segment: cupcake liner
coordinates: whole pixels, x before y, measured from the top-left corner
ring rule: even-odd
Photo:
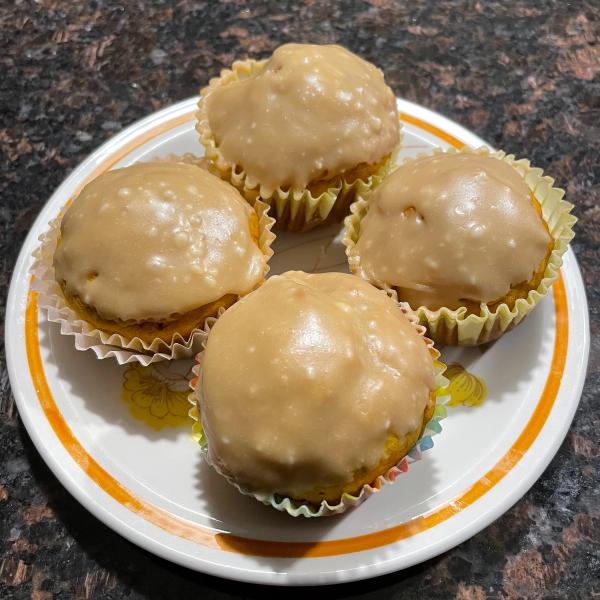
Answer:
[[[436,377],[435,406],[432,418],[426,423],[419,439],[406,456],[398,463],[370,484],[365,484],[357,495],[343,494],[339,502],[333,505],[324,500],[317,506],[297,501],[287,497],[271,494],[253,492],[240,485],[210,460],[207,440],[202,427],[196,392],[201,375],[202,353],[197,354],[190,381],[192,391],[189,396],[191,407],[189,414],[193,421],[192,432],[193,439],[199,444],[204,459],[211,466],[242,494],[253,497],[260,502],[295,517],[302,516],[307,518],[329,516],[340,514],[351,508],[359,505],[385,485],[393,483],[399,475],[408,471],[411,464],[421,459],[423,452],[434,447],[433,436],[441,433],[442,429],[440,421],[447,416],[446,404],[450,399],[446,391],[449,381],[443,376],[446,366],[438,360],[439,354],[432,341],[424,336],[425,328],[420,325],[416,316],[405,303],[399,303],[399,307],[421,335],[435,361]]]
[[[454,310],[444,307],[437,310],[431,310],[423,306],[413,308],[423,326],[427,327],[428,334],[437,344],[446,345],[473,346],[493,341],[520,323],[535,307],[548,292],[558,275],[562,262],[562,257],[574,235],[573,227],[577,220],[571,213],[573,205],[563,199],[564,190],[553,187],[554,179],[544,175],[542,169],[532,167],[527,159],[518,159],[501,151],[491,152],[486,148],[471,149],[465,148],[459,150],[451,148],[445,151],[437,149],[433,152],[482,154],[495,157],[511,165],[520,173],[540,204],[542,216],[554,241],[554,246],[538,287],[530,291],[526,298],[517,299],[512,309],[506,304],[501,304],[492,312],[484,302],[480,306],[480,314],[467,314],[467,307],[462,307]],[[368,279],[361,267],[359,256],[350,254],[360,236],[360,224],[368,210],[368,195],[360,194],[345,220],[345,228],[342,241],[345,246],[351,272],[362,277],[397,298],[396,288],[382,281]],[[408,159],[403,162],[409,162],[415,159]]]
[[[38,307],[45,311],[50,322],[59,323],[61,335],[73,336],[76,350],[93,350],[99,359],[114,358],[120,364],[138,362],[145,366],[156,362],[191,357],[201,350],[203,341],[207,338],[206,322],[210,322],[210,316],[201,326],[193,330],[186,338],[176,333],[169,344],[156,337],[150,344],[137,337],[127,338],[120,334],[104,332],[96,328],[80,317],[67,301],[60,286],[56,281],[53,264],[53,257],[60,234],[60,225],[64,207],[58,217],[52,220],[47,231],[39,237],[40,244],[34,253],[34,262],[30,270],[33,277],[32,287],[38,294]],[[271,246],[276,236],[271,231],[275,221],[269,214],[269,206],[262,202],[257,202],[254,207],[259,219],[259,245],[266,258],[265,277],[269,269],[268,262],[273,254]],[[182,157],[171,156],[163,160],[181,160]],[[217,316],[224,312],[222,308]]]
[[[196,128],[207,157],[212,163],[211,170],[235,186],[251,204],[258,198],[275,207],[275,216],[278,226],[289,231],[305,231],[335,219],[340,220],[348,213],[349,207],[357,195],[375,187],[393,167],[397,150],[401,141],[402,131],[398,146],[375,173],[364,179],[346,180],[342,176],[338,183],[315,197],[308,189],[284,189],[280,187],[273,189],[261,183],[245,172],[240,165],[230,164],[225,158],[218,147],[211,131],[203,97],[216,88],[246,78],[262,71],[266,61],[247,60],[234,62],[231,68],[222,70],[219,77],[211,79],[208,86],[201,90],[201,98],[198,104]]]

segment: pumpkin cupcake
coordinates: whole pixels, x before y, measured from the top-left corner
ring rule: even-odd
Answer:
[[[257,198],[275,206],[278,225],[291,230],[307,229],[330,219],[343,218],[358,189],[370,189],[389,168],[392,154],[399,142],[400,128],[395,95],[385,82],[383,74],[379,69],[342,47],[335,45],[286,44],[278,48],[269,60],[257,61],[251,59],[235,63],[201,91],[197,128],[208,157],[221,177],[236,186],[251,203]]]
[[[173,345],[193,353],[192,343],[206,321],[264,282],[273,237],[269,230],[272,224],[266,213],[266,205],[251,208],[233,187],[197,166],[174,162],[150,162],[106,172],[84,187],[46,237],[42,245],[49,263],[48,277],[52,277],[53,290],[45,289],[45,293],[54,297],[50,319],[69,322],[66,333],[87,335],[85,346],[108,346],[122,348],[125,361],[138,352],[147,359],[172,357]]]
[[[569,213],[573,206],[562,200],[563,191],[552,187],[553,180],[542,176],[541,170],[531,168],[528,161],[517,161],[501,152],[489,153],[486,149],[440,152],[408,160],[389,176],[374,193],[358,199],[346,221],[345,242],[351,270],[379,287],[394,291],[415,310],[435,341],[441,344],[476,345],[495,339],[519,323],[547,292],[562,262],[561,258],[571,238],[574,219]]]
[[[194,395],[201,418],[205,455],[210,464],[241,491],[292,515],[317,516],[340,512],[362,500],[386,480],[386,476],[414,446],[434,412],[440,371],[437,353],[423,335],[423,329],[384,292],[351,275],[338,273],[312,274],[290,272],[270,278],[263,286],[226,311],[210,330]]]

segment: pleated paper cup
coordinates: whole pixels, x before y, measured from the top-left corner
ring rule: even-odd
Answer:
[[[485,303],[481,303],[479,314],[469,313],[466,307],[451,309],[447,307],[431,310],[424,306],[411,307],[418,316],[421,324],[426,326],[429,336],[439,345],[473,346],[493,341],[520,323],[548,293],[562,266],[562,258],[574,236],[573,227],[577,219],[571,212],[573,205],[563,199],[564,190],[553,187],[554,180],[543,173],[542,169],[532,167],[527,159],[518,160],[502,151],[490,152],[487,148],[467,149],[451,149],[436,152],[488,155],[503,161],[515,168],[524,179],[541,207],[541,213],[554,243],[540,283],[535,289],[530,290],[526,298],[517,299],[513,307],[503,303],[491,310]],[[358,196],[345,220],[343,238],[350,270],[396,298],[399,292],[388,282],[371,278],[364,272],[359,255],[353,252],[360,235],[361,223],[369,209],[369,192]],[[416,159],[406,159],[405,163]]]
[[[216,314],[207,315],[202,323],[185,336],[175,333],[169,342],[157,337],[150,342],[143,340],[138,337],[127,337],[121,334],[102,331],[90,323],[71,306],[55,278],[53,259],[60,235],[60,226],[63,212],[49,224],[48,230],[39,237],[40,244],[34,254],[35,259],[31,269],[33,280],[33,289],[38,293],[38,307],[46,313],[48,321],[60,324],[60,333],[73,337],[75,346],[79,350],[92,350],[99,359],[113,358],[120,364],[138,362],[145,366],[156,362],[191,357],[200,351],[207,336],[206,323],[223,312],[222,308],[217,310]],[[259,225],[259,245],[266,259],[264,278],[268,272],[268,262],[273,254],[271,246],[275,238],[272,228],[275,221],[269,214],[269,205],[259,201],[254,206]],[[183,157],[173,155],[162,160],[185,162],[200,160],[190,154]]]
[[[196,362],[192,369],[190,384],[192,391],[189,396],[191,407],[189,414],[193,421],[193,437],[200,447],[203,458],[221,475],[242,494],[252,497],[264,504],[295,517],[320,517],[340,514],[362,503],[385,485],[394,483],[399,475],[409,470],[411,464],[421,459],[422,453],[433,446],[432,437],[442,432],[440,421],[446,416],[447,391],[448,381],[443,375],[446,366],[438,360],[439,354],[431,340],[425,337],[425,328],[419,325],[418,319],[405,303],[400,303],[399,308],[415,327],[427,346],[434,362],[436,373],[436,389],[427,408],[418,438],[412,449],[395,465],[372,482],[363,486],[356,495],[344,493],[336,504],[332,504],[324,500],[318,505],[298,501],[291,498],[274,494],[254,492],[240,485],[237,481],[222,470],[210,458],[208,450],[208,442],[203,430],[200,412],[201,399],[202,353],[196,355]]]
[[[201,98],[198,105],[196,128],[207,157],[211,163],[210,170],[236,187],[251,204],[258,198],[272,206],[278,227],[291,231],[305,231],[319,225],[341,220],[348,214],[349,208],[358,193],[365,193],[376,186],[393,167],[398,148],[385,157],[373,173],[364,178],[345,178],[343,174],[333,179],[330,187],[315,196],[309,189],[280,188],[273,189],[246,173],[240,165],[229,163],[216,144],[208,119],[204,98],[216,88],[227,85],[259,73],[263,70],[266,60],[258,61],[250,59],[234,62],[231,68],[222,70],[220,76],[211,80],[208,86],[201,90]]]

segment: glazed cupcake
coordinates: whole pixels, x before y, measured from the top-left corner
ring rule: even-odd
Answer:
[[[375,192],[358,199],[346,221],[344,240],[351,270],[377,286],[393,291],[415,311],[433,339],[440,344],[476,345],[495,339],[519,323],[544,296],[555,279],[572,233],[571,205],[562,200],[563,191],[552,187],[553,181],[523,160],[517,161],[501,152],[489,153],[486,149],[440,152],[408,160],[388,177]]]
[[[278,48],[269,60],[257,61],[251,59],[234,63],[230,70],[225,70],[201,91],[197,129],[208,157],[221,177],[235,185],[250,202],[258,198],[275,207],[278,225],[290,230],[307,229],[328,220],[343,218],[358,189],[370,189],[388,169],[400,137],[400,128],[395,95],[385,82],[383,74],[379,69],[342,47],[335,45],[286,44]]]
[[[43,239],[41,262],[49,267],[42,275],[42,288],[50,320],[60,321],[65,333],[87,336],[79,345],[97,348],[99,356],[106,356],[107,346],[123,350],[117,357],[124,362],[139,353],[143,361],[172,357],[176,345],[176,357],[192,353],[199,347],[194,338],[206,336],[202,329],[206,321],[260,285],[266,276],[272,236],[269,230],[272,224],[264,204],[252,209],[234,188],[197,166],[174,162],[151,162],[106,172],[86,185]]]
[[[209,463],[241,491],[292,515],[317,516],[340,512],[371,494],[416,443],[435,409],[440,370],[436,352],[414,319],[384,292],[351,275],[338,273],[312,274],[289,272],[272,278],[229,310],[211,327],[194,393],[201,419],[205,455]]]

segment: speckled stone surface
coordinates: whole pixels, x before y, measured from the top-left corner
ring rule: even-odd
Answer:
[[[600,407],[600,363],[598,329],[600,322],[600,3],[594,2],[411,1],[323,2],[308,0],[279,2],[123,1],[65,2],[43,0],[0,4],[0,275],[3,311],[11,271],[22,241],[38,211],[59,182],[95,147],[125,126],[159,108],[189,96],[237,57],[267,55],[279,44],[287,41],[340,42],[383,68],[396,93],[457,120],[497,146],[533,160],[564,186],[580,220],[574,245],[587,287],[591,313],[592,343],[588,380],[574,423],[556,458],[532,490],[497,522],[452,551],[412,569],[374,580],[327,589],[327,597],[481,600],[485,598],[592,598],[600,596]],[[2,354],[0,378],[0,598],[56,598],[278,598],[282,591],[222,581],[171,565],[126,542],[91,516],[61,487],[34,449],[15,410]],[[300,589],[285,594],[304,598],[314,592]]]

